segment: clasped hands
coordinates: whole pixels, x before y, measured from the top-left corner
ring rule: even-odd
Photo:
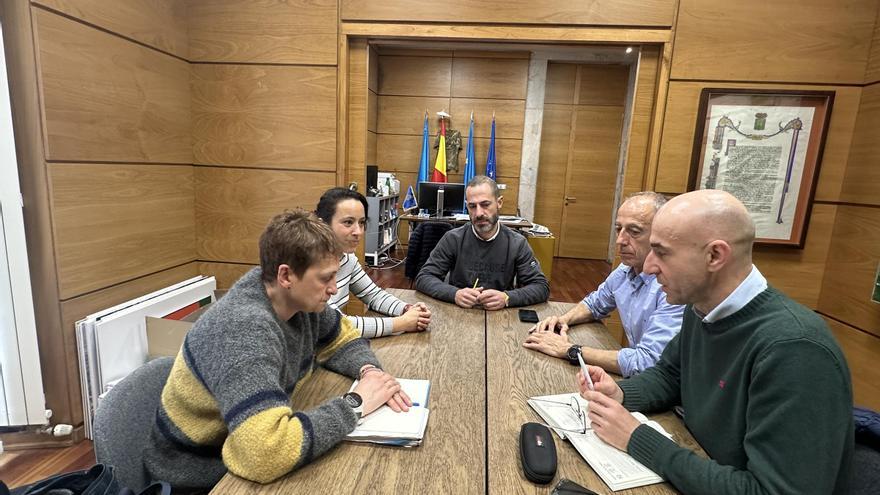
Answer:
[[[459,289],[455,294],[455,304],[463,308],[469,309],[480,303],[485,310],[499,310],[505,308],[507,304],[508,297],[504,292],[493,289],[484,289],[483,287],[469,288]]]

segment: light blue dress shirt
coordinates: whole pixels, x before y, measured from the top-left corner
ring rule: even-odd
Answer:
[[[718,321],[737,312],[744,307],[755,297],[767,289],[768,284],[765,278],[754,264],[749,274],[734,291],[730,294],[716,307],[704,316],[694,309],[694,312],[701,317],[704,322],[711,323]]]
[[[623,376],[628,377],[639,373],[652,366],[656,363],[669,341],[680,331],[684,306],[667,304],[666,296],[655,276],[643,273],[637,274],[628,266],[620,264],[596,290],[585,297],[581,304],[586,304],[595,319],[602,319],[608,316],[614,309],[618,310],[630,347],[622,348],[618,354],[618,363]]]

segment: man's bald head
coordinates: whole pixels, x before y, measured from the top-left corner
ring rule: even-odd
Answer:
[[[672,199],[659,209],[653,220],[650,243],[651,251],[645,260],[644,273],[655,274],[667,297],[667,301],[673,304],[693,304],[702,314],[707,314],[730,294],[752,270],[751,249],[755,234],[755,227],[745,207],[733,196],[726,192],[715,190],[702,190],[684,194]]]
[[[707,189],[687,193],[671,199],[658,212],[654,221],[654,228],[672,229],[669,233],[693,244],[701,246],[715,240],[722,240],[730,245],[738,262],[751,265],[752,246],[755,236],[755,225],[745,206],[735,197],[729,193],[721,190]]]

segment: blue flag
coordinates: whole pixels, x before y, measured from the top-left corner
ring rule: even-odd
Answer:
[[[406,211],[417,208],[418,206],[417,200],[416,200],[412,185],[410,185],[407,192],[405,199],[402,205],[404,211]]]
[[[429,169],[429,155],[430,153],[428,131],[428,115],[426,110],[424,121],[423,130],[423,138],[421,156],[419,166],[419,171],[417,183],[428,181]]]
[[[466,153],[466,159],[463,182],[466,184],[475,176],[475,154],[474,131],[473,111],[471,114],[467,148]],[[467,212],[466,203],[466,199],[465,199],[463,212]]]
[[[491,129],[491,134],[486,165],[486,176],[496,181],[496,165],[495,142],[495,134],[496,126],[494,114]]]

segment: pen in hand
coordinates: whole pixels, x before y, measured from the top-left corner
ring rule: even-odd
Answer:
[[[476,278],[476,279],[472,288],[475,289],[477,288],[479,280],[479,278]]]
[[[577,355],[579,364],[581,368],[583,374],[587,382],[588,387],[591,391],[594,390],[594,385],[590,376],[587,368],[580,352],[578,352]]]

